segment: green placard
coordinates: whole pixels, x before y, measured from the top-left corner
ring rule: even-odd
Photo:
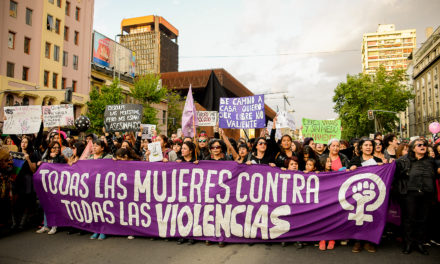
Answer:
[[[315,120],[304,118],[302,120],[302,134],[304,138],[309,137],[313,137],[315,143],[327,144],[330,139],[334,138],[341,139],[341,120]]]

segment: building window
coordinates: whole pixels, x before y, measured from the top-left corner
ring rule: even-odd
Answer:
[[[78,70],[78,56],[77,55],[73,55],[73,68],[76,70]]]
[[[28,81],[29,72],[29,68],[27,67],[23,67],[22,78],[22,80],[27,81]]]
[[[167,114],[165,110],[163,110],[163,116],[162,121],[163,119],[163,124],[166,124],[166,114]]]
[[[7,62],[7,77],[15,78],[14,77],[14,72],[15,64],[10,62]]]
[[[50,59],[50,52],[51,44],[47,42],[45,44],[45,57],[49,59]]]
[[[65,15],[69,16],[70,14],[70,2],[68,2],[66,1],[65,11]]]
[[[66,66],[67,68],[68,64],[68,53],[65,51],[63,51],[63,66]]]
[[[15,48],[15,33],[11,31],[9,31],[8,36],[8,48],[13,49]]]
[[[58,62],[59,61],[59,57],[60,47],[56,45],[54,45],[54,60]]]
[[[79,39],[79,32],[75,31],[74,34],[74,44],[77,45],[78,45]]]
[[[44,86],[47,87],[48,87],[49,81],[49,73],[48,71],[44,71]]]
[[[72,79],[72,84],[73,92],[76,92],[77,88],[77,81],[73,80]]]
[[[54,29],[54,25],[53,16],[48,14],[47,17],[47,30],[52,31]]]
[[[56,19],[55,26],[55,32],[58,34],[60,34],[60,27],[61,21],[58,19]]]
[[[25,37],[24,40],[24,53],[29,54],[30,54],[30,45],[31,39],[27,37]]]
[[[10,4],[9,13],[10,16],[16,18],[17,16],[17,3],[14,1],[10,0]]]
[[[61,0],[57,0],[57,6],[61,8]]]
[[[78,7],[76,7],[75,14],[75,18],[78,22],[79,21],[80,15],[80,8]]]
[[[32,15],[33,11],[31,9],[27,8],[26,9],[26,24],[31,26],[32,24]]]
[[[50,2],[48,3],[54,4],[54,0],[47,0]]]
[[[28,97],[24,97],[22,101],[22,105],[24,106],[28,106],[29,104],[29,98]]]
[[[60,88],[65,89],[66,89],[66,78],[62,78],[62,87]]]
[[[53,80],[52,86],[53,88],[57,88],[57,79],[58,81],[57,77],[58,79],[58,74],[57,73],[53,73],[53,77],[52,82]]]
[[[6,106],[13,106],[14,104],[14,99],[13,95],[9,94],[8,94],[6,98]]]
[[[64,40],[67,41],[68,41],[69,29],[69,27],[65,26],[64,29]]]

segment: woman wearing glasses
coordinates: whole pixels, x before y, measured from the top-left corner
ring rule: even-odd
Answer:
[[[199,152],[198,157],[199,160],[207,160],[210,155],[210,151],[208,147],[208,138],[206,132],[202,131],[199,136],[197,141],[198,147]]]
[[[255,140],[255,143],[253,147],[250,159],[245,163],[249,165],[252,164],[268,164],[273,167],[275,167],[276,166],[273,160],[274,155],[270,154],[268,150],[268,143],[265,137],[260,137]]]
[[[435,187],[434,182],[439,172],[439,168],[434,159],[429,156],[427,150],[428,142],[423,139],[416,139],[410,143],[408,154],[400,158],[396,162],[396,169],[394,183],[400,195],[403,228],[405,244],[403,250],[403,254],[409,254],[414,248],[424,255],[428,255],[428,251],[422,246],[427,234],[428,219],[432,203],[434,201]]]
[[[382,140],[378,139],[376,139],[374,140],[375,144],[374,155],[375,156],[381,159],[383,163],[387,163],[387,160],[384,155],[384,151],[383,144]]]

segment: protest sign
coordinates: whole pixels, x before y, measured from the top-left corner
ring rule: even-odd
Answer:
[[[182,128],[178,128],[177,131],[177,136],[178,138],[182,138],[183,134],[182,132]]]
[[[69,126],[73,126],[74,124],[74,118],[73,105],[71,104],[65,104],[61,105],[50,105],[44,106],[42,107],[43,113],[43,119],[44,127],[48,127]]]
[[[152,139],[153,134],[154,136],[154,132],[156,129],[156,125],[148,124],[141,124],[142,130],[142,139]]]
[[[268,135],[270,135],[271,131],[273,128],[273,121],[268,121],[266,129]],[[281,129],[280,128],[276,128],[275,137],[277,139],[281,139],[282,135]]]
[[[304,138],[309,137],[313,137],[315,143],[327,144],[330,139],[334,138],[341,139],[341,120],[315,120],[303,118],[302,121],[302,134]]]
[[[245,97],[230,98],[220,97],[219,118],[219,128],[234,128],[239,129],[260,128],[264,128],[266,123],[265,118],[264,95],[257,95],[253,96]]]
[[[118,105],[107,105],[105,110],[104,117],[104,122],[107,132],[134,131],[138,131],[140,127],[142,117],[143,109],[142,105],[136,104],[122,104]]]
[[[198,125],[201,126],[216,126],[218,118],[218,112],[214,111],[198,111],[197,113]]]
[[[6,119],[3,126],[3,134],[29,134],[38,133],[40,128],[41,122],[41,105],[31,105],[29,106],[16,106],[4,107],[4,115]]]
[[[304,173],[300,171],[285,171],[265,165],[247,165],[229,161],[201,161],[197,164],[189,163],[157,163],[134,161],[86,160],[77,162],[71,166],[64,164],[44,163],[34,175],[34,186],[49,226],[69,226],[93,232],[122,236],[179,237],[203,240],[247,243],[269,241],[311,241],[356,239],[379,243],[386,220],[390,188],[395,168],[395,163],[376,166],[361,167],[349,172]]]
[[[163,155],[161,147],[160,142],[154,142],[148,144],[148,149],[150,152],[149,158],[149,162],[153,162],[162,161],[163,159]]]

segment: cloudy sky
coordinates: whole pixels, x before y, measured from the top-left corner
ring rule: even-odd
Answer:
[[[123,18],[143,16],[152,14],[162,16],[179,30],[179,71],[219,68],[223,68],[256,94],[267,94],[265,100],[273,109],[284,108],[281,92],[285,92],[288,97],[293,109],[297,124],[301,123],[301,118],[330,119],[337,116],[333,111],[332,95],[337,84],[346,80],[346,75],[361,73],[361,46],[363,33],[376,31],[378,24],[395,24],[397,29],[416,29],[418,47],[426,40],[425,28],[430,26],[436,29],[440,24],[439,14],[440,0],[336,0],[332,1],[320,0],[208,0],[95,0],[94,29],[112,38],[120,32],[120,23]]]

